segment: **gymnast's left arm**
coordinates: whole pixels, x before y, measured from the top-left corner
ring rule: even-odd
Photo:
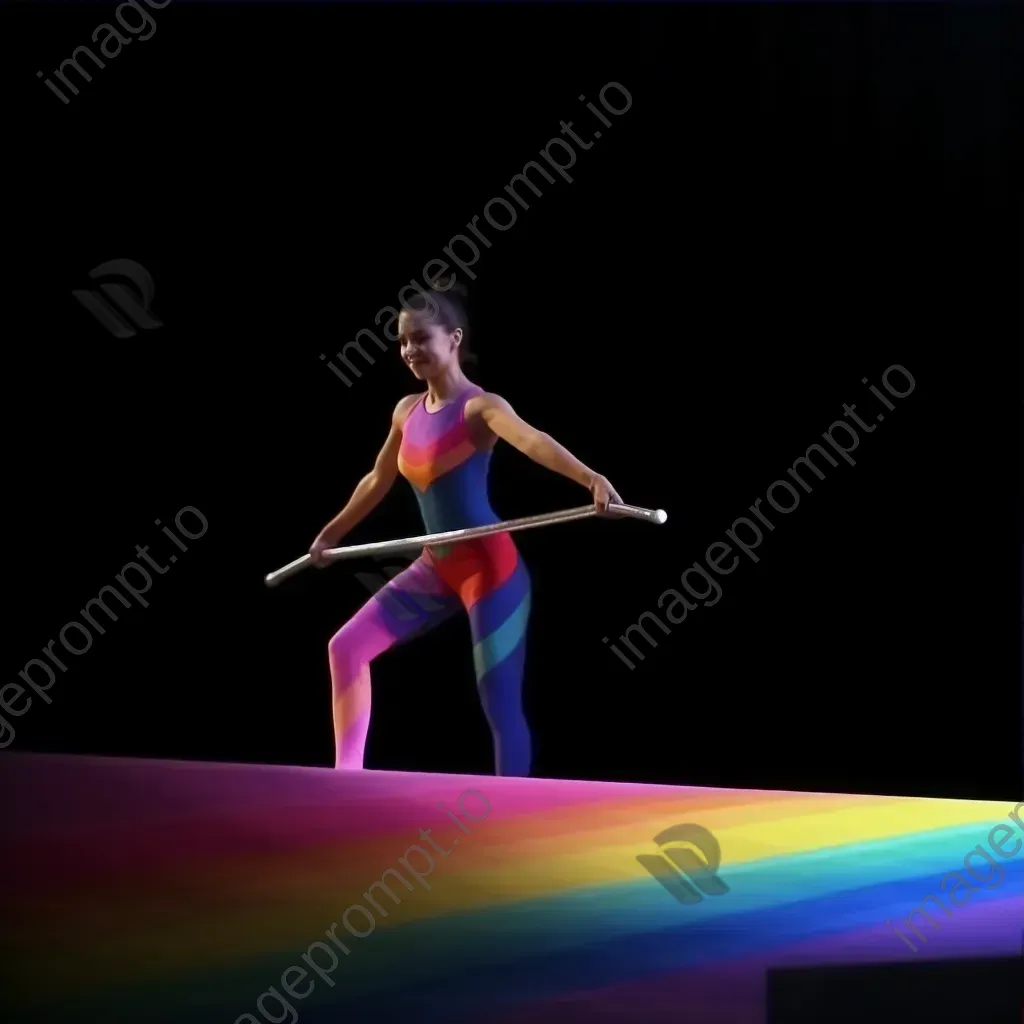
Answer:
[[[506,400],[495,394],[485,393],[471,399],[466,408],[467,415],[473,418],[478,417],[496,435],[539,464],[578,483],[590,491],[598,511],[605,512],[609,502],[622,504],[622,500],[607,478],[590,469],[550,436],[522,420]]]

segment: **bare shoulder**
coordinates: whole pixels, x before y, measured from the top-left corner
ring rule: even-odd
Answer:
[[[476,416],[493,409],[510,409],[509,403],[499,395],[486,391],[472,397],[466,402],[465,411],[468,416]]]
[[[404,396],[396,405],[392,417],[393,424],[400,429],[416,404],[422,397],[422,393]]]

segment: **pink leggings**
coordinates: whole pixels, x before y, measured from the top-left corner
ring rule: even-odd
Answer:
[[[439,624],[464,608],[460,594],[442,578],[431,556],[426,552],[378,591],[331,639],[329,646],[337,768],[362,769],[371,708],[370,662],[389,648]],[[513,554],[509,572],[496,574],[491,587],[487,581],[468,609],[480,697],[494,739],[496,772],[502,775],[528,775],[532,748],[521,699],[525,649],[525,637],[530,601],[529,577],[525,567]]]

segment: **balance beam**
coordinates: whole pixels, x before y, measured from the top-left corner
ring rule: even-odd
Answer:
[[[0,780],[9,814],[1,862],[7,889],[3,951],[18,1021],[228,1024],[404,1020],[514,1024],[577,1021],[766,1023],[766,981],[771,971],[1020,955],[1024,899],[1024,850],[1008,853],[1024,835],[1020,803],[757,791],[291,767],[7,754],[0,759]]]

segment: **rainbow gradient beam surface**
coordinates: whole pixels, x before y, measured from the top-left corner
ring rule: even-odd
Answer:
[[[230,1024],[399,1020],[544,1024],[572,1020],[683,1022],[764,1022],[767,972],[784,967],[1018,956],[1024,915],[1024,830],[1019,803],[684,788],[645,785],[8,754],[0,766],[9,818],[2,863],[8,890],[3,948],[18,1021]],[[681,824],[690,842],[653,838]]]

